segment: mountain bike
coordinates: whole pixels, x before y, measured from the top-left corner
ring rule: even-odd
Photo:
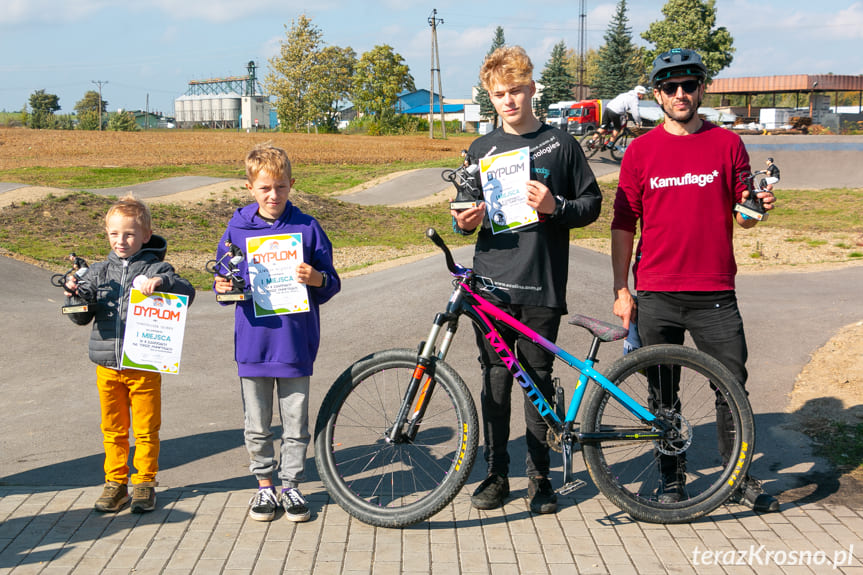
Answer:
[[[584,153],[587,158],[593,157],[596,153],[602,150],[608,150],[612,158],[618,161],[622,160],[624,153],[630,142],[637,135],[624,124],[618,134],[617,138],[612,139],[609,133],[597,134],[595,131],[589,132],[581,137],[579,141],[581,147]]]
[[[602,494],[636,520],[661,523],[687,522],[711,512],[728,499],[748,470],[754,447],[754,419],[745,391],[726,367],[703,352],[680,345],[657,345],[638,348],[615,361],[604,376],[594,369],[600,344],[625,338],[628,330],[575,313],[568,322],[586,329],[594,336],[585,360],[580,360],[497,307],[479,293],[488,282],[454,261],[452,253],[433,228],[425,234],[443,251],[454,285],[445,310],[436,314],[429,335],[416,349],[393,349],[372,353],[347,368],[331,386],[322,403],[314,428],[316,465],[328,493],[352,516],[374,526],[400,528],[428,519],[451,502],[467,480],[476,457],[479,431],[476,407],[465,381],[445,360],[463,315],[480,329],[548,425],[548,442],[563,458],[563,485],[556,492],[566,495],[587,483],[573,475],[573,456],[580,448],[589,476]],[[517,332],[519,336],[543,348],[577,372],[568,406],[564,402],[565,388],[556,380],[554,398],[545,398],[501,336],[500,325]],[[675,503],[662,496],[670,465],[685,478],[685,496]],[[726,434],[717,433],[717,418],[721,413]],[[581,410],[587,387],[593,388]]]

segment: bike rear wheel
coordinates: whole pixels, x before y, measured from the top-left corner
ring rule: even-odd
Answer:
[[[318,471],[329,493],[349,514],[370,525],[396,528],[405,527],[427,519],[449,504],[466,482],[476,455],[478,440],[478,425],[476,409],[470,393],[461,377],[445,362],[438,360],[426,371],[435,379],[432,393],[418,392],[412,402],[412,412],[418,397],[423,397],[427,407],[418,432],[413,439],[402,437],[393,443],[388,436],[417,366],[417,352],[409,349],[393,349],[375,353],[360,360],[343,372],[330,389],[322,403],[317,419],[315,433],[315,456]]]
[[[613,159],[619,161],[622,159],[629,144],[631,139],[631,133],[625,130],[619,137],[615,143],[614,147],[610,148],[610,154]]]
[[[589,158],[595,155],[599,150],[604,142],[601,136],[594,139],[595,131],[589,131],[579,139],[579,143],[586,157]]]
[[[744,390],[728,369],[711,356],[691,348],[675,345],[657,345],[641,348],[622,357],[611,366],[607,378],[653,413],[673,422],[680,433],[678,441],[612,440],[583,444],[583,453],[587,469],[598,489],[616,505],[637,520],[659,523],[675,523],[688,522],[709,513],[725,502],[746,475],[754,450],[755,431],[752,411]],[[604,389],[597,387],[589,399],[582,428],[586,433],[627,429],[649,433],[651,429],[643,424]],[[681,500],[675,502],[662,492],[673,480],[681,478],[685,481]]]

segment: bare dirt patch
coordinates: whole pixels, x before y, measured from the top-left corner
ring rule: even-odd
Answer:
[[[36,130],[17,128],[0,128],[0,170],[40,166],[65,167],[90,166],[165,166],[202,164],[240,166],[248,150],[260,143],[269,142],[285,149],[293,162],[300,164],[385,164],[398,161],[417,162],[433,159],[455,159],[466,143],[458,138],[449,140],[429,139],[427,135],[416,135],[387,138],[360,135],[281,133],[277,132],[245,133],[214,131],[190,131],[184,130],[139,132]]]

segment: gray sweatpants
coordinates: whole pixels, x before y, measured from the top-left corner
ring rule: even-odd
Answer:
[[[245,445],[250,457],[250,471],[258,480],[271,479],[278,466],[278,477],[284,487],[297,487],[304,479],[306,453],[310,438],[308,427],[308,399],[310,377],[288,378],[256,378],[240,378],[245,418],[244,431]],[[277,396],[282,430],[280,455],[281,465],[275,460],[273,433],[271,429],[273,412],[274,388]]]

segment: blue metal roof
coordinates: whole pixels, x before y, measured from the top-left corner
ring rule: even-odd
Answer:
[[[397,106],[399,110],[406,110],[420,105],[425,102],[427,105],[430,93],[427,89],[421,89],[411,92],[404,92],[398,95],[398,104]],[[439,100],[439,96],[435,93],[434,98],[434,103],[438,104]]]
[[[429,114],[429,103],[425,104],[411,108],[402,112],[404,114]],[[464,111],[464,104],[443,104],[444,113],[458,113]],[[439,104],[435,104],[433,108],[433,113],[440,113],[440,108]]]

